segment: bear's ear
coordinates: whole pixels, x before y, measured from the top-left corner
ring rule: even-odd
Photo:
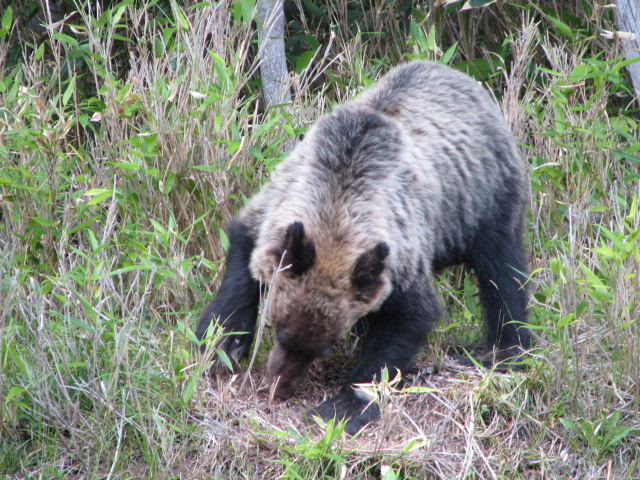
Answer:
[[[302,222],[297,221],[289,225],[285,232],[283,244],[280,250],[273,252],[279,261],[283,254],[282,266],[292,265],[285,272],[300,276],[308,271],[313,265],[315,261],[315,248],[313,242],[305,237],[305,231]]]
[[[386,242],[380,242],[373,248],[361,254],[356,261],[352,275],[352,285],[356,288],[358,300],[365,301],[371,300],[382,283],[380,276],[384,270],[385,266],[384,261],[390,253],[390,248]]]

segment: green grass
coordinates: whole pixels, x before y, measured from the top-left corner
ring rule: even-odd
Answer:
[[[298,478],[419,479],[640,478],[640,250],[638,102],[631,92],[617,44],[598,37],[602,29],[614,30],[612,12],[594,1],[569,2],[558,12],[551,2],[496,3],[480,10],[460,11],[461,5],[349,2],[314,2],[301,14],[294,3],[286,4],[289,27],[287,49],[294,80],[292,114],[278,108],[265,111],[260,94],[255,26],[251,21],[252,1],[208,5],[147,0],[53,10],[51,19],[28,2],[16,2],[0,14],[0,475],[9,478]],[[443,61],[472,74],[495,93],[530,165],[531,208],[527,223],[531,270],[531,323],[537,338],[527,371],[504,375],[458,367],[445,355],[449,348],[467,347],[482,338],[473,278],[456,268],[439,279],[445,317],[406,380],[407,391],[385,382],[373,390],[382,406],[382,422],[350,440],[337,424],[305,426],[300,407],[317,403],[339,384],[354,343],[346,341],[330,360],[318,364],[294,400],[273,403],[262,383],[265,340],[250,374],[210,382],[202,373],[208,364],[194,349],[192,327],[219,284],[226,240],[223,224],[256,190],[283,155],[283,146],[333,105],[353,97],[389,68],[412,57]]]

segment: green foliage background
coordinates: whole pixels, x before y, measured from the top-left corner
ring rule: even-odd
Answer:
[[[629,84],[618,44],[600,35],[615,30],[611,8],[601,1],[531,2],[466,2],[366,1],[285,1],[288,58],[293,76],[293,109],[265,109],[261,97],[252,0],[195,3],[158,0],[83,2],[22,0],[0,7],[0,473],[11,478],[413,478],[640,478],[640,434],[639,273],[640,252],[638,100]],[[318,437],[278,425],[258,427],[255,410],[239,421],[227,398],[215,397],[201,373],[208,363],[195,352],[191,328],[218,285],[227,240],[222,229],[227,218],[255,191],[283,156],[282,147],[333,105],[353,97],[393,65],[419,57],[444,62],[473,75],[494,93],[511,125],[530,169],[532,195],[528,242],[532,261],[530,319],[538,340],[527,372],[510,380],[489,374],[479,377],[467,401],[459,403],[469,448],[463,460],[450,454],[457,439],[431,432],[396,451],[363,448],[344,439],[340,425],[323,425]],[[480,340],[479,314],[472,279],[455,269],[439,280],[446,316],[421,360],[446,368],[446,350]],[[248,439],[232,433],[246,423],[254,432]],[[455,399],[461,394],[452,389],[443,398]]]

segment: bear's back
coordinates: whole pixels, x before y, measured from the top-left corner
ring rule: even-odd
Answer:
[[[258,247],[266,250],[277,243],[290,221],[301,221],[311,238],[315,239],[319,256],[324,249],[330,256],[337,249],[347,264],[370,242],[384,241],[392,248],[388,262],[397,277],[412,278],[419,264],[440,266],[457,262],[481,225],[492,220],[500,202],[511,202],[517,211],[524,212],[525,172],[510,131],[496,104],[487,92],[470,77],[443,65],[426,62],[412,62],[391,71],[358,97],[320,119],[303,140],[275,171],[271,182],[249,208],[259,216]],[[519,222],[523,215],[516,212],[511,220]]]

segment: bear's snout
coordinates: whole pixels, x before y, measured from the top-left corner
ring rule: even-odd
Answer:
[[[288,352],[276,341],[269,358],[267,366],[270,382],[275,382],[275,386],[274,395],[284,399],[291,397],[305,377],[313,359],[296,353]]]

